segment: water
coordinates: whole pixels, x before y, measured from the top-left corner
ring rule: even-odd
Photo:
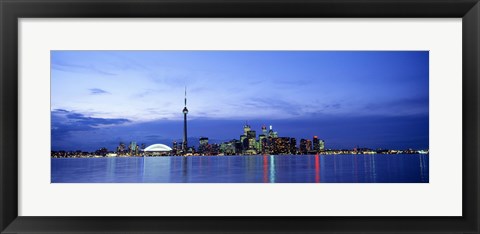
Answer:
[[[207,156],[173,157],[121,158],[51,158],[51,183],[57,183],[429,183],[429,155],[340,155],[278,156],[268,155],[266,156]]]

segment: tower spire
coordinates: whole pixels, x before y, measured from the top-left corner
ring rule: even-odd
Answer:
[[[187,152],[188,148],[187,131],[187,118],[188,110],[186,104],[187,106],[187,100],[186,85],[185,88],[185,106],[182,111],[184,115],[184,121],[183,138],[182,148],[184,155]]]

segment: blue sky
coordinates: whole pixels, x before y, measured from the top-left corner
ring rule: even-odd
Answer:
[[[150,144],[159,143],[170,145],[172,141],[182,139],[182,130],[184,90],[187,85],[189,116],[189,138],[194,145],[200,136],[207,136],[215,143],[240,137],[245,120],[259,133],[263,124],[270,125],[282,136],[301,138],[311,138],[316,135],[325,140],[327,148],[352,148],[357,145],[374,148],[428,148],[429,55],[426,51],[167,51],[51,51],[51,102],[52,124],[52,150],[93,150],[105,146],[112,151],[119,141]]]

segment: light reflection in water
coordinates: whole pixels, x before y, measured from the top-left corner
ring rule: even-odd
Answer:
[[[51,183],[119,183],[123,182],[136,183],[236,183],[341,183],[402,182],[429,183],[429,160],[428,155],[333,155],[260,155],[258,156],[232,156],[212,157],[198,156],[184,157],[156,157],[134,158],[88,158],[66,159],[52,159]]]
[[[320,169],[319,160],[319,156],[317,153],[315,156],[315,181],[316,183],[320,183]]]
[[[272,155],[270,155],[270,183],[275,183],[275,157]]]
[[[357,155],[354,155],[354,168],[355,182],[358,182],[358,170],[357,159]]]
[[[266,154],[264,154],[263,159],[263,182],[266,183],[268,182],[268,159]]]
[[[183,182],[188,182],[187,174],[188,172],[188,163],[187,158],[189,157],[183,157],[182,161],[183,163],[182,167],[183,169],[183,175],[182,173],[183,177],[181,178],[183,178]]]
[[[337,174],[337,170],[336,161],[338,160],[336,160],[338,156],[334,155],[333,157],[334,169],[333,167],[334,171],[334,174],[335,182],[337,182],[337,176],[338,178]]]

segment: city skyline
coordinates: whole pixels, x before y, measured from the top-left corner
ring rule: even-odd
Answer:
[[[235,129],[247,120],[251,126],[272,125],[286,136],[311,139],[315,134],[326,141],[331,148],[351,148],[358,146],[377,148],[407,148],[428,149],[428,51],[360,52],[316,51],[109,51],[52,51],[52,150],[92,150],[134,140],[146,144],[160,143],[170,145],[172,141],[182,141],[182,89],[188,85],[189,100],[188,141],[197,146],[199,137],[209,137],[212,142],[219,143],[237,138]]]

